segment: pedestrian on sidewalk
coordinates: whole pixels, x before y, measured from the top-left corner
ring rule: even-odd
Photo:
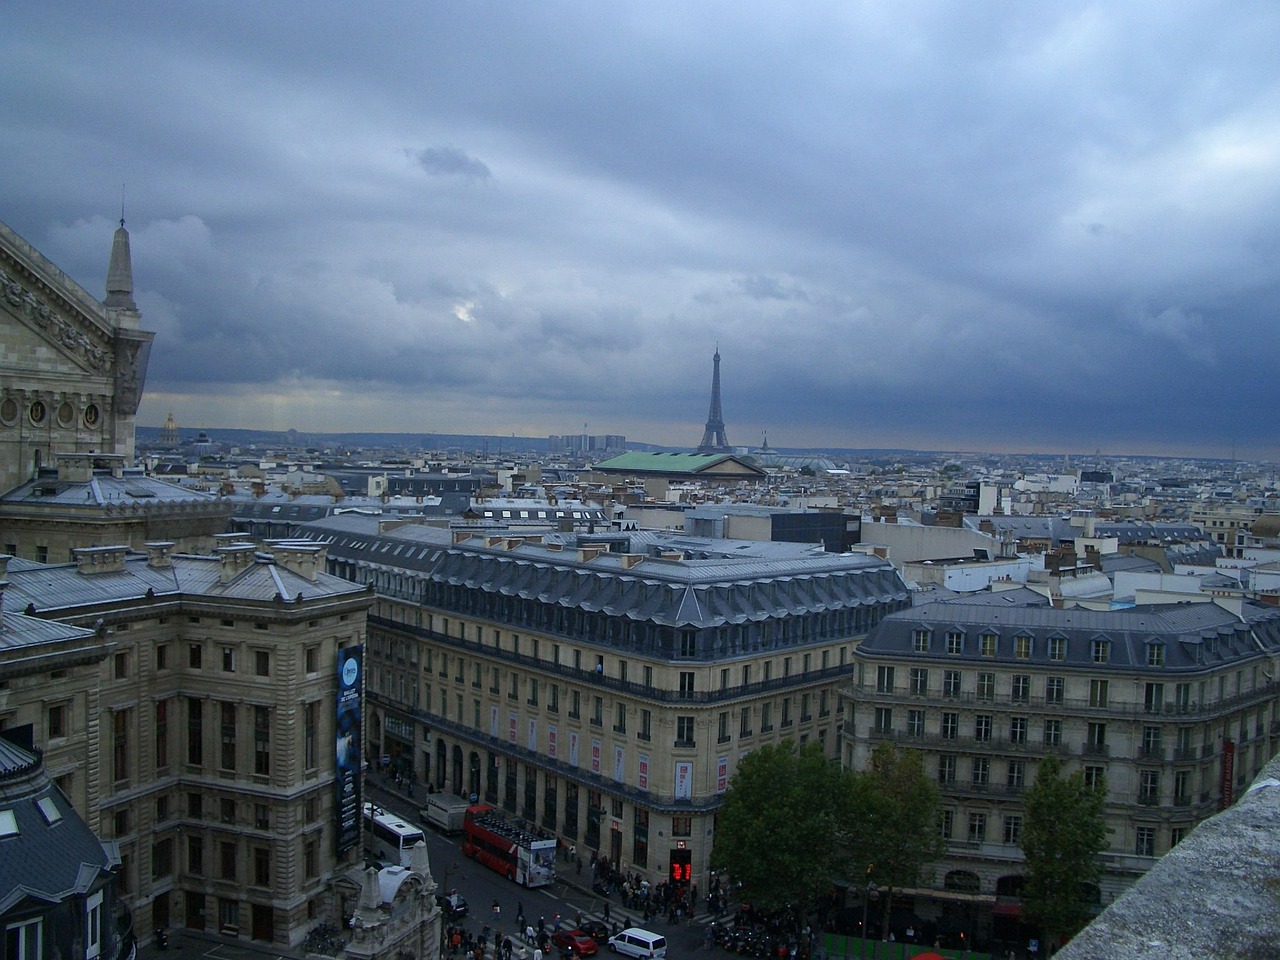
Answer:
[[[525,920],[522,903],[518,901],[516,911],[516,919],[517,929],[522,929],[525,925]]]

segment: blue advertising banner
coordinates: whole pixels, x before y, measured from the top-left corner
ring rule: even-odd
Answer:
[[[336,851],[338,855],[361,844],[362,779],[361,775],[363,734],[362,723],[363,647],[358,645],[339,650],[337,663],[336,732],[336,775],[335,779]]]

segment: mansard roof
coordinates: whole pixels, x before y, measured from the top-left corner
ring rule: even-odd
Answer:
[[[0,810],[11,814],[10,833],[0,844],[0,915],[26,900],[52,905],[89,892],[101,883],[112,865],[113,860],[65,796],[49,779],[37,754],[0,737]]]
[[[274,562],[270,553],[256,553],[247,547],[248,555],[229,578],[223,580],[224,557],[172,555],[161,565],[154,565],[146,556],[136,555],[125,557],[118,570],[95,570],[87,573],[78,562],[34,566],[26,569],[9,568],[9,583],[3,594],[3,610],[19,612],[32,608],[37,612],[111,604],[150,596],[201,597],[253,602],[296,602],[363,593],[362,588],[344,579],[320,572],[313,580]]]
[[[347,515],[304,525],[300,536],[327,542],[330,557],[443,583],[609,615],[673,625],[710,627],[907,600],[907,588],[889,562],[865,554],[830,554],[817,545],[698,538],[676,533],[639,531],[597,539],[569,534],[547,534],[537,537],[504,536],[488,527],[474,535],[411,523],[379,532],[378,519]]]
[[[1078,608],[1056,609],[1030,591],[1012,591],[1006,606],[992,601],[1002,594],[988,594],[979,603],[966,599],[932,602],[889,615],[872,630],[855,655],[863,658],[902,657],[971,666],[983,663],[1018,664],[1099,670],[1193,670],[1267,654],[1280,654],[1280,607],[1243,603],[1241,616],[1214,602],[1162,604],[1102,611]],[[950,630],[965,635],[962,654],[945,654],[944,636]],[[998,638],[996,658],[979,655],[978,636],[994,633]],[[1031,657],[1014,660],[1013,637],[1033,637]],[[1047,639],[1058,636],[1067,640],[1064,660],[1049,660]],[[1162,667],[1148,667],[1147,647],[1152,643],[1166,646]],[[1094,663],[1092,645],[1095,639],[1111,643],[1106,663]],[[931,634],[928,652],[916,653],[913,637],[921,629]]]

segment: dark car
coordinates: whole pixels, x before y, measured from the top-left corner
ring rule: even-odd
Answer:
[[[608,925],[602,921],[588,919],[583,921],[578,929],[589,936],[596,941],[597,945],[601,946],[605,946],[612,931]]]
[[[468,905],[464,898],[456,892],[446,895],[436,895],[437,902],[449,921],[454,921],[465,917],[468,912]]]
[[[551,937],[552,943],[566,953],[571,952],[579,956],[592,956],[598,952],[598,945],[595,939],[580,929],[555,931]]]

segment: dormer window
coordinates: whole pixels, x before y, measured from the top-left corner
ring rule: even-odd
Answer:
[[[1165,664],[1165,649],[1163,644],[1155,643],[1147,644],[1146,651],[1146,662],[1148,667],[1163,667]]]
[[[929,652],[930,632],[926,629],[919,628],[914,630],[912,635],[913,651],[917,653],[925,653]]]
[[[963,653],[964,635],[958,631],[949,631],[946,636],[946,651],[948,655],[959,655]]]
[[[1109,650],[1110,644],[1108,640],[1102,639],[1094,639],[1091,647],[1092,655],[1092,662],[1098,664],[1109,663]]]

